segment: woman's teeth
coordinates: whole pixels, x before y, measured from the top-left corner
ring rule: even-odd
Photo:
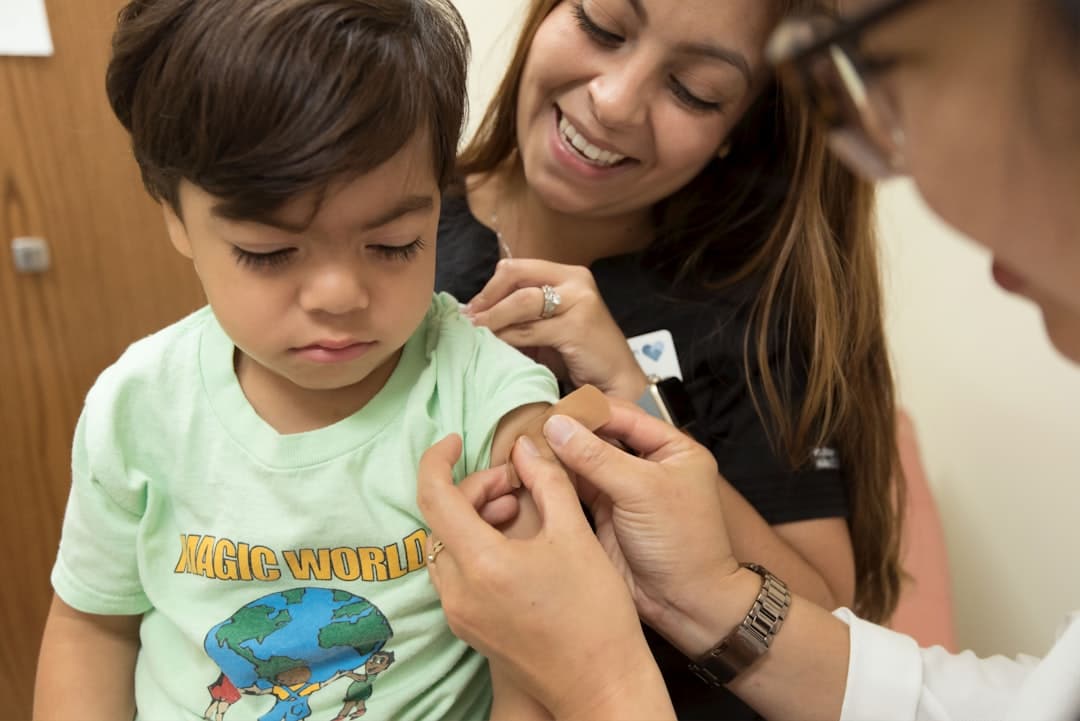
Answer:
[[[568,143],[586,160],[595,165],[603,167],[611,167],[623,161],[627,156],[603,150],[592,144],[574,128],[564,116],[559,123],[559,130]]]

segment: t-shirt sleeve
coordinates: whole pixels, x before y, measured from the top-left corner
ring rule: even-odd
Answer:
[[[470,399],[465,417],[465,442],[464,455],[468,472],[486,468],[490,465],[493,440],[500,420],[507,414],[521,406],[538,403],[554,404],[559,398],[558,387],[553,375],[545,366],[537,363],[485,330],[483,340],[478,345],[469,385]]]
[[[101,406],[109,406],[92,390],[75,429],[72,457],[72,483],[64,519],[58,554],[51,575],[53,589],[65,603],[82,612],[105,615],[133,615],[145,612],[151,607],[141,585],[136,554],[139,528],[145,506],[145,495],[140,483],[128,478],[121,456],[122,445],[113,430],[115,415]]]
[[[538,403],[552,404],[558,400],[558,386],[550,370],[494,336],[489,330],[475,327],[457,312],[456,301],[442,293],[437,301],[444,306],[440,344],[447,354],[456,356],[442,373],[441,383],[445,389],[460,384],[457,395],[464,401],[459,419],[463,445],[462,463],[457,470],[465,475],[488,467],[495,430],[505,415],[521,406]]]

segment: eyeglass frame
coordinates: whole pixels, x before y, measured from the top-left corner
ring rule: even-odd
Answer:
[[[903,160],[899,152],[888,152],[881,143],[865,132],[867,121],[880,122],[880,118],[870,116],[870,109],[865,100],[868,83],[863,76],[865,64],[860,60],[856,42],[866,31],[900,12],[921,4],[924,0],[888,0],[856,16],[844,19],[825,13],[795,16],[782,20],[770,39],[766,54],[782,81],[801,91],[830,130],[830,144],[843,161],[859,173],[872,179],[880,179],[903,172]],[[835,66],[841,56],[850,65],[848,74],[837,68],[846,98],[837,98],[835,90],[828,90],[814,77],[808,60],[827,52]],[[852,118],[836,108],[845,104],[850,105],[859,116],[860,129],[852,129]],[[821,33],[814,25],[823,21],[834,23],[828,31],[807,41],[805,35]],[[893,126],[894,142],[901,150],[903,146],[902,129]]]

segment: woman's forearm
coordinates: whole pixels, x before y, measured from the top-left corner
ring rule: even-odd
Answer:
[[[554,715],[557,721],[663,721],[674,720],[676,716],[664,680],[650,654],[644,657],[641,663],[626,674],[611,676],[608,683],[602,687],[592,689],[582,701],[573,703]]]
[[[825,610],[801,597],[793,596],[791,609],[766,654],[729,684],[729,688],[767,719],[839,719],[845,690],[848,664],[848,627]],[[687,586],[682,597],[670,599],[671,605],[662,617],[648,621],[689,658],[698,658],[733,631],[750,609],[761,587],[761,577],[747,568],[732,575],[703,573],[695,583]]]
[[[788,615],[765,656],[729,684],[729,688],[764,717],[776,721],[792,720],[811,721],[818,719],[833,721],[840,718],[845,693],[850,649],[848,626],[823,609],[801,598],[795,597]]]
[[[738,560],[760,564],[785,581],[791,591],[824,608],[830,609],[851,604],[854,584],[854,562],[846,524],[842,518],[786,524],[789,540],[767,523],[752,505],[727,481],[721,477],[718,482],[733,553]],[[809,539],[807,549],[799,548],[798,544],[802,538]],[[798,526],[815,526],[802,534]],[[827,553],[820,552],[825,546],[833,550]]]

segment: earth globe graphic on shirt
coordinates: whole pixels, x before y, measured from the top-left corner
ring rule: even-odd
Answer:
[[[205,651],[221,670],[235,694],[264,695],[274,700],[273,706],[259,721],[298,720],[310,716],[309,698],[325,685],[363,668],[370,658],[381,650],[393,635],[389,622],[378,608],[365,599],[341,590],[320,588],[297,588],[267,595],[250,602],[209,630],[204,642]]]

